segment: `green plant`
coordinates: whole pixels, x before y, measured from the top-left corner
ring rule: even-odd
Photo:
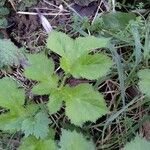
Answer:
[[[37,84],[32,89],[32,93],[40,95],[49,95],[49,99],[48,102],[39,104],[29,103],[28,99],[25,100],[24,90],[21,88],[18,89],[12,79],[6,77],[0,80],[0,106],[6,110],[5,113],[0,114],[0,129],[6,131],[12,132],[17,131],[22,131],[25,135],[19,148],[20,150],[24,150],[27,146],[30,150],[40,149],[48,150],[50,146],[52,149],[56,149],[56,145],[54,141],[54,134],[53,128],[48,126],[53,124],[52,123],[48,116],[55,113],[60,109],[63,104],[65,105],[65,114],[71,122],[74,125],[82,127],[82,125],[88,121],[94,122],[103,115],[107,114],[109,112],[102,94],[97,91],[88,83],[82,83],[73,87],[65,83],[66,79],[72,76],[75,78],[84,78],[94,80],[106,76],[113,64],[112,60],[104,53],[93,53],[91,49],[101,48],[106,47],[110,39],[104,38],[97,38],[92,36],[84,37],[80,37],[74,40],[65,34],[60,32],[52,31],[47,41],[47,47],[60,56],[60,66],[64,71],[64,75],[62,78],[56,74],[54,70],[54,62],[46,57],[44,53],[28,55],[29,62],[24,71],[24,74],[26,78],[37,81]],[[94,144],[86,139],[82,134],[75,131],[69,131],[62,129],[62,134],[59,145],[61,150],[68,150],[72,149],[77,150],[81,148],[87,150],[94,150],[95,148]],[[68,139],[72,141],[68,143]],[[6,93],[10,90],[9,94]]]
[[[10,14],[9,13],[9,9],[3,5],[5,5],[5,0],[4,0],[0,2],[0,28],[6,28],[8,24],[6,17],[6,15]]]
[[[7,66],[18,65],[20,64],[22,59],[24,59],[24,57],[23,50],[18,48],[18,47],[13,44],[14,43],[7,39],[0,39],[0,68]]]
[[[132,140],[129,144],[128,142],[123,150],[139,150],[144,149],[145,150],[149,150],[150,145],[150,141],[149,143],[146,139],[139,137],[141,136],[136,136],[134,140]]]
[[[38,3],[38,0],[23,0],[25,1],[20,1],[18,4],[18,10],[22,10],[22,11],[29,7],[30,7]]]

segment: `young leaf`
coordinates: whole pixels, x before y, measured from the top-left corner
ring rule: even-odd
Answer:
[[[19,131],[21,130],[22,122],[27,118],[32,115],[39,108],[34,105],[30,105],[27,107],[26,108],[23,106],[25,97],[24,94],[24,92],[20,89],[18,89],[16,85],[12,79],[8,78],[4,78],[0,80],[0,106],[4,107],[5,108],[9,109],[9,111],[1,114],[0,117],[0,130],[8,131],[10,132]],[[8,93],[9,90],[9,95]]]
[[[15,113],[9,112],[5,114],[1,114],[0,117],[0,130],[12,132],[16,131],[20,131],[21,129],[21,125],[24,118],[24,117],[21,116],[17,113]]]
[[[56,75],[52,75],[48,77],[47,81],[44,81],[39,83],[32,88],[32,92],[37,94],[40,95],[49,94],[51,89],[54,88],[58,87],[57,86],[58,81],[58,77]]]
[[[37,85],[33,87],[33,92],[36,94],[49,94],[51,88],[55,88],[57,87],[58,77],[53,75],[54,71],[54,65],[53,61],[48,59],[43,53],[38,53],[40,54],[33,54],[28,56],[29,64],[25,69],[24,74],[27,78],[34,80],[40,81]]]
[[[49,75],[52,75],[54,70],[54,65],[53,61],[49,60],[48,59],[45,55],[44,53],[37,53],[39,54],[34,54],[28,55],[28,59],[29,63],[27,67],[25,68],[24,75],[28,78],[34,80],[40,81],[44,81],[48,79]]]
[[[3,78],[0,81],[0,106],[5,108],[8,109],[14,108],[19,109],[24,103],[25,96],[24,91],[25,90],[19,89],[18,90],[16,83],[11,79],[7,77]]]
[[[67,34],[60,32],[54,31],[54,30],[50,32],[47,42],[47,47],[51,49],[54,52],[60,55],[61,56],[65,56],[65,54],[71,51],[72,51],[76,50],[74,48],[74,43],[73,39],[70,38]]]
[[[77,51],[80,55],[81,56],[85,54],[85,53],[89,53],[90,51],[94,49],[106,47],[110,39],[111,38],[98,37],[100,38],[92,36],[88,36],[86,37],[80,37],[76,38],[75,42],[75,46]]]
[[[0,115],[0,130],[2,130],[12,132],[19,131],[21,130],[23,121],[35,114],[39,108],[38,109],[37,105],[28,105],[28,107],[27,105],[25,109],[23,106],[22,106],[17,107],[17,110],[15,105],[14,108],[12,107],[9,112],[5,113]]]
[[[140,79],[139,84],[138,82],[139,87],[142,92],[143,93],[147,95],[149,98],[150,96],[150,69],[143,69],[145,70],[140,70],[138,74],[138,75]]]
[[[19,65],[21,60],[25,58],[24,57],[22,50],[21,52],[21,49],[20,49],[13,44],[14,43],[7,39],[0,39],[0,47],[1,45],[0,50],[0,68],[1,68],[5,66],[12,65],[16,64],[14,65]]]
[[[45,139],[37,139],[33,136],[29,136],[28,138],[23,138],[23,141],[22,139],[21,144],[19,148],[17,149],[20,150],[27,150],[25,149],[32,150],[56,150],[56,145],[54,141],[53,137],[49,136]],[[54,130],[50,131],[51,132]]]
[[[150,142],[146,141],[147,140],[138,136],[136,136],[134,140],[129,143],[128,142],[123,150],[143,150],[141,149],[145,150],[149,150],[150,148]]]
[[[108,112],[106,105],[102,96],[99,92],[95,91],[94,90],[92,86],[88,84],[81,84],[75,87],[71,87],[67,86],[63,88],[60,92],[58,98],[56,94],[54,95],[50,95],[53,97],[52,101],[50,100],[48,104],[49,111],[53,113],[57,111],[59,109],[61,100],[62,101],[65,101],[66,109],[66,115],[68,116],[72,123],[73,123],[76,125],[81,126],[84,122],[91,121],[95,121],[100,117]]]
[[[135,20],[136,19],[136,15],[134,13],[130,13],[116,12],[112,12],[107,14],[102,15],[103,20],[104,24],[107,29],[117,30],[121,30],[125,28],[131,20]]]
[[[50,95],[48,104],[47,104],[49,111],[50,114],[56,113],[61,107],[62,105],[63,99],[64,101],[63,96],[63,91],[60,89],[55,89],[53,90],[52,90]]]
[[[92,86],[88,84],[81,84],[77,86],[72,88],[70,87],[65,87],[65,91],[66,95],[65,94],[66,110],[66,115],[68,116],[72,123],[73,123],[80,126],[85,122],[87,121],[91,121],[95,122],[97,119],[103,115],[105,115],[108,111],[102,95],[98,92],[94,90]]]
[[[94,79],[97,79],[106,75],[110,69],[110,68],[112,65],[113,64],[111,59],[107,56],[103,54],[95,54],[93,55],[86,55],[82,57],[80,57],[76,63],[70,68],[70,72],[75,78],[79,78],[83,77],[81,78],[92,79],[90,80]],[[67,71],[64,65],[63,67],[62,65],[62,68],[66,71]],[[61,64],[63,65],[63,63]]]
[[[25,119],[22,123],[22,131],[24,131],[25,135],[25,137],[28,137],[30,135],[34,135],[37,139],[39,138],[43,138],[47,137],[48,132],[49,130],[49,126],[48,126],[50,122],[50,120],[48,118],[47,114],[46,114],[42,112],[38,112],[40,113],[36,114],[34,118],[33,117]]]
[[[60,32],[52,31],[54,32],[51,32],[47,41],[47,46],[54,52],[62,56],[60,63],[60,65],[65,72],[68,73],[72,74],[75,77],[81,77],[89,79],[96,79],[107,74],[105,73],[110,69],[112,62],[110,58],[104,55],[97,54],[93,55],[88,55],[92,48],[93,49],[105,47],[106,47],[109,40],[108,38],[98,38],[91,36],[84,37],[80,37],[74,40],[65,34]],[[100,61],[104,61],[105,65]],[[105,69],[104,71],[104,67],[106,67]],[[91,71],[89,70],[92,69]]]
[[[74,131],[73,132],[65,130],[62,130],[62,134],[61,139],[59,144],[61,148],[59,149],[62,150],[94,150],[96,149],[93,143],[94,142],[88,141],[87,141],[83,135]]]

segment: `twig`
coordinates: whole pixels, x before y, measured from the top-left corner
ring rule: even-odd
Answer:
[[[64,1],[66,0],[62,0],[63,3],[73,12],[78,16],[81,18],[83,17],[75,10],[69,5],[67,4],[68,3]]]
[[[60,14],[56,13],[41,13],[41,14],[46,16],[50,16],[63,15],[70,15],[70,13],[58,13]],[[18,11],[17,14],[28,15],[38,15],[38,13],[32,12],[26,12]]]

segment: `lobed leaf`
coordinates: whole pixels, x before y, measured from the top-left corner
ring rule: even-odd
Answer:
[[[24,103],[25,96],[24,91],[23,89],[18,89],[17,84],[11,79],[7,77],[3,78],[0,81],[0,106],[8,109],[19,109]]]
[[[1,45],[0,50],[0,68],[5,67],[3,66],[16,65],[20,65],[22,59],[24,59],[24,56],[23,51],[13,44],[14,43],[7,39],[0,39],[0,47]]]
[[[16,113],[9,112],[5,114],[1,114],[0,117],[0,130],[12,132],[16,131],[20,131],[21,129],[21,125],[24,118],[19,115]]]
[[[56,93],[59,95],[50,95],[52,96],[52,100],[49,101],[48,105],[49,111],[53,113],[56,112],[57,112],[61,105],[59,104],[63,101],[65,101],[66,109],[65,108],[66,114],[73,124],[80,126],[84,123],[88,121],[92,121],[94,122],[100,117],[103,115],[105,115],[108,111],[102,95],[97,91],[95,91],[91,85],[87,84],[81,84],[75,87],[70,87],[68,86],[64,87],[61,91],[58,91],[61,93]]]
[[[139,83],[138,84],[141,91],[141,92],[145,94],[149,97],[150,97],[150,69],[143,69],[145,70],[140,70],[138,74],[138,75],[140,79]]]
[[[81,134],[76,132],[77,131],[70,132],[72,131],[62,130],[62,134],[61,139],[59,144],[61,148],[59,149],[62,150],[94,150],[96,149],[93,143],[94,142],[88,141],[87,141],[85,137]]]
[[[92,49],[106,47],[110,39],[108,38],[97,38],[93,36],[81,37],[74,39],[76,40],[71,39],[68,35],[65,34],[60,32],[52,31],[49,36],[47,42],[47,47],[51,49],[54,52],[58,54],[62,57],[60,61],[60,65],[63,70],[67,73],[69,73],[75,77],[79,78],[81,77],[89,79],[96,79],[105,75],[108,71],[112,65],[112,62],[110,58],[102,54],[88,55]]]
[[[11,108],[9,112],[3,113],[0,115],[0,130],[12,132],[21,131],[22,129],[22,127],[23,121],[35,114],[35,111],[36,113],[38,109],[37,105],[31,105],[31,104],[25,107],[27,108],[22,107],[24,106],[19,106],[18,109],[12,108]]]
[[[39,81],[39,83],[35,86],[33,88],[33,92],[36,94],[49,94],[51,88],[56,88],[58,83],[58,77],[55,75],[53,75],[54,71],[54,65],[53,61],[48,59],[43,53],[38,53],[40,54],[34,54],[28,56],[29,64],[25,69],[24,74],[26,77],[30,79]]]
[[[36,54],[28,55],[28,59],[29,63],[27,67],[25,68],[24,75],[28,78],[34,80],[40,81],[44,81],[48,79],[49,75],[52,75],[54,70],[54,64],[52,60],[48,60],[48,59],[43,53],[40,53]]]
[[[96,54],[92,55],[86,55],[80,58],[74,66],[72,66],[71,73],[75,78],[82,78],[80,77],[92,80],[97,79],[106,75],[110,69],[110,67],[111,67],[113,63],[111,59],[107,56],[103,54]]]
[[[47,47],[53,51],[54,52],[60,55],[61,56],[65,56],[65,54],[70,53],[68,52],[76,50],[74,48],[74,43],[73,39],[72,39],[66,34],[61,32],[53,31],[55,30],[51,31],[48,37],[47,42]]]
[[[149,150],[150,148],[150,142],[149,142],[145,139],[138,136],[136,136],[134,140],[129,143],[128,142],[123,150],[143,150],[141,149],[145,150]]]
[[[135,20],[136,19],[136,15],[133,13],[116,12],[110,12],[112,13],[109,13],[102,15],[103,20],[104,24],[104,26],[108,29],[117,30],[121,30],[125,28],[129,23],[131,20]]]
[[[22,126],[21,128],[23,132],[24,130],[25,136],[26,137],[28,137],[30,135],[34,135],[37,139],[41,138],[42,139],[46,137],[47,137],[49,129],[49,126],[48,126],[50,122],[50,120],[48,118],[47,114],[43,113],[44,112],[40,112],[36,114],[34,118],[32,117],[26,119],[22,122]]]
[[[90,121],[94,122],[100,117],[108,112],[105,101],[104,101],[103,97],[99,92],[94,90],[92,86],[88,84],[80,84],[80,85],[70,88],[72,87],[65,87],[65,91],[66,95],[65,94],[66,110],[66,115],[68,116],[72,123],[73,123],[80,126],[85,122]]]
[[[49,111],[50,114],[56,113],[61,107],[62,105],[63,99],[64,101],[63,94],[63,90],[59,89],[55,89],[53,90],[52,90],[50,95],[48,104],[47,104]]]
[[[52,150],[56,150],[56,145],[53,138],[50,136],[49,136],[45,139],[37,139],[33,136],[29,136],[28,138],[23,138],[23,141],[22,139],[21,144],[19,148],[17,149],[20,150],[27,150],[25,149],[32,150],[50,150],[48,149]],[[53,131],[52,129],[51,133]]]

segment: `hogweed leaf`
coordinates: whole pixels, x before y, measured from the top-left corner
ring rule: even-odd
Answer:
[[[143,150],[141,149],[145,150],[149,150],[150,148],[150,142],[149,142],[145,139],[138,136],[136,136],[134,140],[126,144],[125,148],[122,150]]]
[[[69,118],[73,124],[80,126],[84,123],[88,121],[90,121],[95,122],[98,118],[103,116],[104,115],[108,112],[105,101],[104,101],[103,97],[99,92],[94,90],[92,86],[88,84],[80,84],[80,85],[70,88],[72,87],[65,87],[65,90],[64,90],[66,94],[65,100],[66,108],[66,114]]]
[[[12,132],[16,131],[20,131],[21,129],[21,125],[24,118],[20,116],[16,113],[9,112],[5,114],[1,114],[0,117],[0,130]]]
[[[47,137],[49,129],[48,124],[49,126],[50,120],[48,118],[47,114],[46,114],[42,112],[38,112],[40,113],[36,114],[34,118],[33,117],[25,119],[22,124],[22,131],[24,131],[25,135],[25,137],[28,137],[30,135],[34,135],[37,139],[42,138],[40,139]]]
[[[53,74],[54,70],[54,63],[46,57],[44,53],[40,53],[36,54],[28,55],[28,59],[29,63],[27,67],[25,68],[24,75],[28,78],[34,80],[40,81],[44,81],[48,79],[49,75]]]
[[[47,104],[49,111],[50,114],[54,114],[55,113],[61,108],[63,100],[63,91],[60,89],[55,89],[53,90],[52,90],[50,95],[48,104]]]
[[[25,107],[21,106],[19,106],[18,109],[12,107],[9,111],[9,112],[2,113],[0,116],[0,130],[12,132],[21,131],[23,121],[25,120],[34,114],[35,114],[35,112],[40,108],[36,106],[38,105],[31,105],[31,104]]]
[[[86,54],[90,52],[91,50],[99,48],[103,48],[106,47],[110,39],[111,38],[98,37],[100,38],[92,36],[87,36],[85,37],[80,37],[76,38],[75,42],[76,52],[80,54],[80,56],[81,56],[86,53]]]
[[[52,30],[49,35],[47,42],[47,47],[53,51],[54,52],[60,55],[61,56],[65,56],[65,53],[66,55],[69,51],[73,51],[74,49],[74,43],[73,39],[70,38],[67,34],[60,32],[59,32]]]
[[[81,37],[77,38],[74,40],[64,33],[54,31],[52,32],[51,32],[47,41],[47,46],[54,52],[58,54],[62,57],[60,61],[60,65],[63,70],[67,73],[69,73],[75,77],[79,78],[81,77],[89,79],[96,79],[102,76],[106,75],[106,74],[112,65],[112,62],[110,58],[103,55],[102,54],[88,55],[92,49],[101,48],[106,47],[110,39],[108,38],[98,38],[93,36]],[[104,61],[105,65],[104,67],[104,64],[100,61]],[[106,67],[105,69],[103,68]],[[89,70],[92,69],[91,71]]]
[[[55,75],[53,75],[54,71],[54,65],[53,61],[48,59],[43,53],[38,53],[40,54],[36,54],[30,55],[28,57],[29,63],[27,67],[25,69],[24,73],[25,77],[26,77],[33,80],[39,81],[39,83],[35,86],[33,88],[33,92],[36,94],[49,94],[51,88],[55,88],[57,87],[58,77]]]
[[[3,78],[0,81],[0,106],[8,109],[14,108],[12,109],[19,109],[19,107],[21,107],[24,103],[25,96],[24,91],[25,90],[19,89],[18,90],[17,84],[11,79],[7,77]]]
[[[49,94],[51,90],[51,89],[56,88],[57,88],[58,78],[56,75],[50,75],[47,80],[47,81],[40,82],[32,88],[32,92],[37,94],[40,95]]]
[[[72,131],[62,130],[62,134],[61,139],[59,144],[61,148],[59,149],[62,150],[94,150],[96,149],[92,141],[90,141],[86,140],[86,139],[82,134],[75,132],[77,131],[70,132]]]
[[[24,59],[24,56],[23,51],[13,44],[14,43],[7,39],[0,39],[0,47],[1,45],[0,50],[0,68],[5,67],[3,66],[15,65],[19,65],[22,59]]]
[[[108,112],[105,101],[104,101],[103,97],[99,92],[94,90],[92,86],[88,84],[81,84],[75,87],[71,87],[67,86],[62,88],[62,90],[58,93],[54,95],[52,95],[52,100],[51,98],[48,104],[49,111],[52,113],[56,113],[59,109],[61,105],[60,105],[62,101],[64,101],[66,106],[65,113],[66,111],[66,116],[72,121],[70,122],[76,125],[80,126],[84,125],[82,124],[88,121],[92,121],[94,122],[100,117]]]
[[[28,147],[28,150],[50,150],[48,149],[52,150],[56,150],[56,145],[54,141],[53,137],[49,136],[47,138],[43,139],[37,139],[33,136],[28,136],[30,137],[24,138],[22,139],[20,147],[19,146],[18,150],[26,150]],[[54,130],[50,131],[51,132]]]
[[[10,132],[19,131],[21,130],[22,122],[27,118],[36,112],[38,108],[37,105],[28,105],[28,107],[27,105],[25,109],[23,106],[19,106],[19,108],[18,109],[12,108],[8,111],[10,112],[2,113],[0,116],[0,130],[8,131]]]
[[[140,79],[139,83],[138,84],[141,91],[141,92],[145,94],[149,97],[150,97],[150,69],[143,69],[145,70],[140,70],[138,74],[138,75]]]
[[[112,13],[103,14],[102,16],[105,28],[111,30],[109,29],[113,30],[117,30],[116,31],[124,29],[129,23],[131,20],[136,20],[136,15],[133,13],[116,12],[115,12],[110,12]]]
[[[75,78],[79,78],[83,77],[81,78],[92,79],[90,80],[94,79],[97,79],[104,76],[109,72],[110,68],[111,67],[113,63],[111,59],[107,56],[104,54],[96,54],[92,55],[86,55],[80,58],[74,66],[72,66],[71,73]]]

